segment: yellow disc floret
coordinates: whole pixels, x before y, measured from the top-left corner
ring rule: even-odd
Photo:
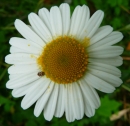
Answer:
[[[76,81],[82,77],[83,76],[87,66],[87,55],[86,53],[84,44],[81,42],[80,42],[72,37],[69,37],[65,36],[63,37],[59,37],[52,41],[47,44],[43,50],[42,54],[39,56],[38,61],[40,68],[45,74],[45,75],[53,81],[60,84],[68,84]]]

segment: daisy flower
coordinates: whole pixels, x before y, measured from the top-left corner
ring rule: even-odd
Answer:
[[[5,86],[9,89],[13,89],[12,94],[15,98],[19,97],[24,96],[20,106],[24,109],[27,109],[35,103],[34,114],[37,118],[42,112],[46,120],[50,121],[54,117],[62,117],[64,113],[68,122],[72,122],[76,119],[78,120],[83,118],[84,114],[88,117],[94,116],[95,112],[95,109],[99,108],[100,104],[100,100],[98,95],[96,89],[103,92],[108,93],[112,93],[116,87],[120,86],[122,83],[120,70],[116,67],[122,65],[122,58],[118,55],[121,55],[123,51],[123,48],[119,46],[113,45],[119,42],[123,37],[122,33],[117,31],[113,31],[112,27],[108,25],[99,27],[102,21],[104,14],[101,10],[96,11],[90,18],[90,13],[89,8],[85,5],[81,6],[77,6],[74,11],[71,17],[70,12],[70,8],[68,4],[64,3],[59,6],[60,7],[54,6],[49,11],[45,8],[39,9],[38,15],[34,13],[30,13],[28,17],[30,25],[26,25],[26,24],[17,18],[14,24],[18,32],[25,38],[12,37],[9,42],[11,46],[10,50],[10,54],[5,57],[5,62],[13,65],[8,68],[9,80]]]

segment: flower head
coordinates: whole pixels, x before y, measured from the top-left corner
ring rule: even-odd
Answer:
[[[123,47],[113,45],[117,43],[123,38],[123,34],[117,31],[113,31],[113,29],[110,25],[99,27],[102,21],[104,14],[101,10],[96,11],[90,18],[89,8],[85,5],[76,7],[71,17],[70,14],[70,9],[69,5],[64,3],[60,5],[60,7],[55,6],[50,9],[50,13],[46,8],[39,9],[38,15],[34,13],[30,13],[28,17],[30,24],[31,25],[27,25],[18,19],[15,22],[15,27],[24,38],[20,38],[16,37],[11,38],[9,42],[11,45],[10,54],[5,57],[5,63],[13,64],[8,70],[10,80],[7,82],[6,87],[10,89],[13,89],[12,94],[15,97],[19,97],[24,96],[21,105],[23,109],[27,109],[36,102],[34,110],[34,115],[38,117],[43,111],[46,120],[51,120],[53,116],[60,117],[65,113],[66,118],[68,122],[72,122],[76,119],[78,120],[83,118],[84,114],[89,117],[94,115],[95,111],[100,105],[100,100],[98,95],[95,89],[99,90],[106,93],[112,93],[115,89],[115,87],[122,85],[121,74],[120,70],[115,66],[120,66],[122,63],[122,58],[118,55],[121,55],[123,51]]]

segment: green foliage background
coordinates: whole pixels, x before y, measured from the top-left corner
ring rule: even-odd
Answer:
[[[105,12],[105,16],[102,25],[111,25],[116,30],[120,30],[124,35],[124,39],[117,45],[124,46],[124,52],[122,56],[124,60],[124,64],[120,67],[122,74],[123,85],[118,88],[114,93],[110,94],[106,94],[98,92],[101,98],[101,106],[96,112],[95,116],[91,118],[84,117],[82,120],[73,122],[74,123],[68,123],[65,118],[65,116],[59,119],[54,117],[51,123],[45,120],[42,114],[37,119],[33,114],[34,106],[26,110],[22,110],[20,106],[20,101],[21,103],[22,98],[13,98],[11,94],[11,90],[6,89],[5,85],[9,78],[8,77],[7,68],[8,70],[9,65],[4,62],[4,58],[9,52],[10,45],[9,44],[9,38],[16,36],[21,36],[15,29],[13,24],[16,18],[23,20],[26,23],[28,23],[27,17],[30,12],[35,12],[37,13],[40,8],[45,7],[50,9],[50,7],[56,5],[58,6],[65,1],[61,0],[55,0],[57,1],[51,0],[0,0],[0,126],[61,126],[59,125],[66,126],[105,126],[130,126],[130,112],[126,114],[117,120],[113,121],[110,121],[110,117],[113,113],[117,113],[123,109],[130,108],[130,48],[130,9],[130,0],[73,0],[70,4],[72,12],[76,5],[81,5],[85,4],[88,5],[92,15],[97,9],[101,9]]]

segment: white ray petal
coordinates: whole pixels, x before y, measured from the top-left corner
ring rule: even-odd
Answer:
[[[33,72],[32,73],[19,75],[20,76],[16,76],[16,78],[10,80],[6,83],[6,87],[10,89],[18,88],[31,83],[37,80],[38,78],[39,80],[39,75],[38,77],[37,73]]]
[[[41,78],[37,81],[36,80],[35,86],[33,86],[32,90],[31,90],[26,94],[21,103],[21,107],[24,109],[27,109],[28,108],[38,100],[40,96],[44,93],[48,86],[50,82],[49,78],[48,80],[45,76]]]
[[[18,65],[13,65],[9,67],[8,72],[10,74],[15,74],[26,73],[30,73],[36,70],[39,70],[39,66],[38,68],[37,64],[28,64],[24,65],[26,64],[22,65],[20,65],[16,64]]]
[[[39,15],[39,16],[46,26],[51,33],[52,30],[50,22],[50,15],[49,11],[45,8],[41,8],[43,9],[40,9],[38,13]]]
[[[80,34],[88,21],[90,17],[90,13],[89,8],[85,5],[83,5],[80,10],[80,16],[82,16],[78,19],[76,20],[80,20],[79,28],[77,32],[77,35],[81,35]],[[76,25],[75,27],[77,27]],[[80,39],[80,38],[79,37],[79,39]]]
[[[27,53],[29,52],[22,49],[12,46],[10,48],[10,53]]]
[[[91,117],[95,115],[95,108],[92,108],[92,107],[88,101],[86,100],[84,100],[85,104],[85,115],[89,117]]]
[[[54,115],[57,102],[58,93],[59,89],[59,84],[55,84],[52,92],[50,96],[46,105],[45,106],[44,111],[44,115],[45,119],[49,121],[52,120],[53,116]]]
[[[9,79],[14,80],[16,79],[17,81],[17,78],[20,78],[25,75],[25,76],[31,74],[35,73],[38,74],[39,70],[34,70],[33,72],[25,73],[21,73],[11,74],[9,75]]]
[[[84,26],[84,28],[80,34],[79,37],[81,39],[86,38],[84,37],[91,38],[92,37],[100,25],[104,16],[104,15],[103,11],[99,10],[97,11],[96,11],[88,21],[86,24],[86,26]]]
[[[90,40],[90,45],[91,45],[97,42],[105,37],[110,34],[113,30],[114,29],[110,26],[103,26],[99,28],[98,29],[95,34],[94,34]]]
[[[50,11],[50,19],[52,30],[52,34],[54,37],[61,36],[63,32],[62,29],[62,22],[61,13],[58,7],[56,6],[55,6],[51,8]]]
[[[37,63],[37,59],[38,55],[33,55],[35,54],[31,55],[33,54],[19,53],[13,53],[15,54],[10,54],[5,57],[5,62],[9,64],[32,64]]]
[[[89,73],[87,73],[84,77],[84,79],[87,83],[88,84],[93,87],[96,88],[96,89],[106,93],[112,93],[115,89],[116,88],[105,81]]]
[[[55,113],[55,115],[54,113],[55,117],[59,117],[63,116],[65,108],[65,103],[64,99],[65,95],[64,85],[62,84],[60,84],[59,87],[59,92],[57,102]]]
[[[9,77],[10,80],[14,80],[12,79],[16,80],[15,79],[20,77],[22,75],[26,75],[24,74],[10,74]],[[38,72],[37,69],[36,71]],[[35,72],[35,71],[34,70],[34,72]]]
[[[33,42],[22,38],[12,37],[9,42],[12,46],[17,47],[19,49],[21,49],[26,52],[36,54],[40,54],[43,48],[44,47],[42,47],[37,44]]]
[[[36,82],[37,80],[33,82],[18,88],[13,89],[12,94],[12,96],[16,98],[26,95],[36,84]]]
[[[122,84],[122,80],[118,77],[108,73],[98,70],[92,69],[93,68],[88,68],[89,72],[99,78],[109,83],[115,87],[117,87],[121,85]]]
[[[102,71],[107,73],[112,74],[118,77],[121,77],[121,71],[117,68],[115,66],[107,65],[109,64],[97,63],[89,63],[87,67],[90,68]]]
[[[71,35],[76,36],[79,29],[80,23],[81,18],[80,20],[81,16],[80,11],[81,10],[81,6],[76,6],[76,8],[75,8],[71,18],[70,28],[70,32],[69,33],[71,37]]]
[[[27,25],[31,30],[35,32],[35,31],[31,25]]]
[[[98,48],[103,48],[107,46],[110,46],[117,43],[122,40],[123,36],[123,34],[121,32],[115,31],[111,33],[107,36],[94,44],[90,46],[89,46],[87,50],[90,51],[92,51]]]
[[[72,122],[76,119],[75,118],[72,108],[73,107],[72,104],[72,84],[69,84],[65,85],[65,113],[66,119],[68,122]]]
[[[90,16],[89,8],[85,5],[81,6],[83,7],[78,6],[76,7],[73,13],[71,20],[70,33],[69,34],[78,38],[78,36],[82,31],[86,24],[86,23],[88,20]]]
[[[122,65],[123,62],[122,57],[118,56],[117,57],[109,58],[89,58],[88,61],[94,63],[101,63],[110,65],[114,66],[118,66]]]
[[[88,53],[89,57],[94,58],[109,58],[118,56],[122,54],[124,49],[122,48],[124,47],[116,46],[109,46],[99,49],[95,49],[94,51],[88,52],[89,54]]]
[[[82,119],[84,114],[84,103],[82,97],[81,90],[80,89],[80,85],[77,85],[79,84],[75,82],[75,83],[72,84],[72,96],[71,94],[72,98],[72,102],[71,102],[73,107],[72,108],[74,115],[77,120]]]
[[[33,28],[36,32],[46,43],[51,41],[52,40],[52,36],[50,32],[46,26],[43,22],[39,17],[39,16],[34,13],[30,13],[28,17],[29,21]]]
[[[50,95],[52,92],[54,86],[54,82],[51,82],[48,87],[44,93],[38,100],[36,103],[34,110],[34,115],[37,117],[40,115],[44,108],[50,96]]]
[[[83,94],[84,94],[86,99],[92,107],[97,109],[98,107],[99,109],[100,104],[100,100],[98,95],[96,91],[94,90],[96,89],[94,89],[89,85],[87,83],[84,79],[80,79],[82,80],[79,80],[80,86],[82,90]]]
[[[59,8],[61,12],[62,22],[62,29],[63,35],[68,35],[70,24],[70,6],[66,3],[62,3],[64,4],[61,4]]]
[[[86,91],[85,92],[84,91],[82,91],[83,99],[84,100],[84,111],[85,111],[86,116],[91,117],[94,116],[95,113],[95,108],[93,108],[93,106],[90,104],[90,102],[89,103],[88,97]],[[81,90],[82,90],[83,86],[81,87]],[[90,86],[90,88],[93,88]],[[78,82],[81,83],[81,82]],[[83,89],[84,90],[84,89]],[[94,90],[94,89],[93,89]]]
[[[88,97],[86,91],[84,92],[83,90],[82,92],[84,103],[84,111],[86,116],[90,117],[94,116],[95,112],[95,108],[92,107],[93,104],[91,105],[88,99]],[[82,85],[81,89],[84,90]],[[90,87],[92,88],[91,85]],[[93,88],[93,90],[94,90],[94,89]]]
[[[28,40],[30,40],[38,44],[43,47],[44,45],[45,47],[45,44],[41,38],[33,31],[31,31],[33,30],[29,28],[25,23],[18,19],[16,19],[14,24],[16,28],[23,37],[24,37]]]

